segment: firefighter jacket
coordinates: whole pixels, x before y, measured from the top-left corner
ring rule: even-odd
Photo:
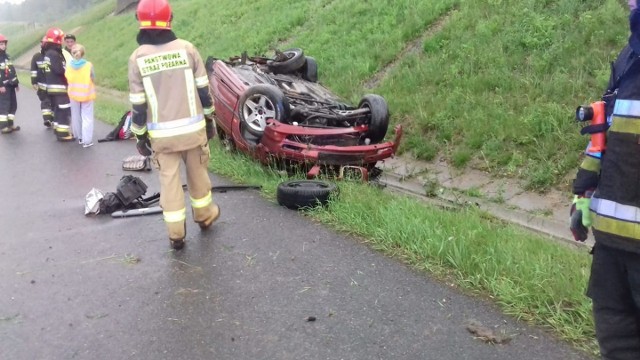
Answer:
[[[50,95],[63,94],[67,94],[67,82],[65,75],[66,63],[59,46],[57,47],[49,46],[45,48],[44,57],[44,67],[47,93]]]
[[[19,82],[15,68],[10,58],[6,52],[0,50],[0,86],[5,87],[18,87]]]
[[[94,76],[92,63],[83,59],[77,60],[73,59],[68,65],[65,74],[68,84],[68,94],[70,99],[79,102],[85,102],[94,100],[96,97],[95,85],[93,80]]]
[[[153,150],[160,153],[188,150],[207,142],[205,127],[205,115],[210,115],[214,110],[208,86],[209,82],[203,61],[196,48],[186,40],[174,39],[165,43],[155,44],[143,44],[135,50],[129,58],[128,73],[130,93],[129,98],[133,106],[133,117],[132,132],[138,136],[148,134]]]
[[[42,52],[38,52],[33,55],[30,66],[31,80],[31,85],[38,85],[38,90],[46,90],[46,80],[44,60],[44,56]]]
[[[634,51],[627,46],[620,54],[612,67],[612,80],[616,83],[617,94],[612,113],[609,120],[610,124],[607,134],[607,149],[601,154],[588,154],[579,171],[574,186],[574,192],[578,193],[588,187],[597,188],[591,200],[592,227],[597,241],[622,250],[640,253],[640,60]]]

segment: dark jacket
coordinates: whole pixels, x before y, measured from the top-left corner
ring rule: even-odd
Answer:
[[[15,68],[8,54],[4,51],[0,51],[0,86],[7,87],[17,87],[19,83],[17,76]]]
[[[61,94],[67,94],[67,81],[65,75],[66,64],[64,56],[63,56],[61,47],[58,45],[48,43],[50,44],[45,44],[44,51],[44,67],[47,91],[50,95]]]
[[[31,60],[30,68],[31,76],[31,85],[38,85],[38,90],[46,90],[46,79],[45,68],[44,55],[41,51],[34,54]]]

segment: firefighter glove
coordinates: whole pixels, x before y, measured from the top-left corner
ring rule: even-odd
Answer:
[[[586,240],[588,235],[588,227],[590,227],[592,223],[589,207],[591,200],[592,191],[589,191],[583,195],[575,195],[570,212],[570,228],[575,240],[582,242]]]
[[[151,147],[150,141],[146,133],[143,135],[136,135],[137,142],[136,145],[137,151],[138,151],[140,155],[147,156],[147,157],[152,155],[153,151]]]
[[[212,120],[209,118],[207,118],[206,121],[206,132],[207,140],[209,140],[213,138],[215,134],[215,126],[213,120]]]

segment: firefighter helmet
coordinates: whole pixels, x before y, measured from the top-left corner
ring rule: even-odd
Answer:
[[[61,45],[63,41],[64,33],[61,29],[57,28],[52,28],[48,29],[44,38],[44,42],[48,43],[52,43],[56,44]]]
[[[0,34],[0,42],[4,42],[7,43],[8,41],[8,39],[2,34]]]
[[[141,0],[138,5],[136,13],[136,18],[139,23],[139,29],[148,29],[171,30],[171,21],[173,16],[171,7],[167,0]]]

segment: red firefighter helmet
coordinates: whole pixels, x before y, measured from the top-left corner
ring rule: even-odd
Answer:
[[[139,29],[154,29],[167,30],[171,29],[172,10],[167,0],[141,0],[138,5],[136,13],[136,18],[139,23]]]
[[[44,38],[43,39],[44,42],[57,44],[61,45],[63,41],[64,33],[61,29],[57,28],[51,28],[49,29],[48,29]]]
[[[0,34],[0,42],[8,42],[8,39],[2,34]]]

